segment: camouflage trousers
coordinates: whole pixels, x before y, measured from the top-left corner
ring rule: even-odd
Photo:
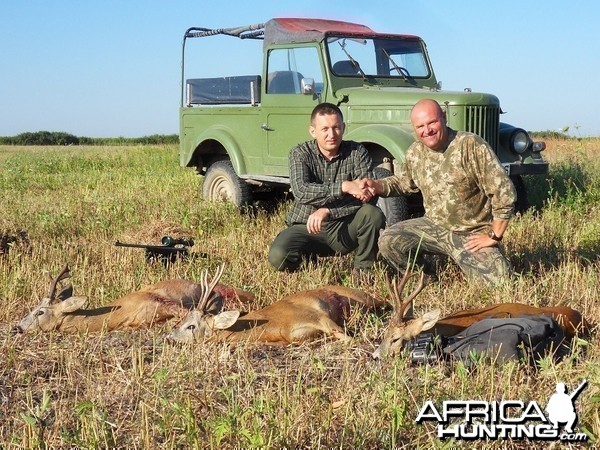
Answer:
[[[427,272],[431,273],[432,269],[423,255],[430,254],[445,255],[451,258],[462,270],[468,279],[479,279],[491,285],[497,284],[511,277],[513,272],[510,263],[497,246],[485,248],[477,251],[469,251],[465,247],[469,234],[468,232],[452,232],[434,223],[425,217],[421,217],[396,223],[382,231],[379,240],[379,250],[384,259],[398,271],[403,271],[413,263],[422,267]]]

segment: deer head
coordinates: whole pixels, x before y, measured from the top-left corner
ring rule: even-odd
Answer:
[[[42,299],[40,303],[24,318],[14,327],[14,332],[21,333],[32,330],[38,329],[44,331],[49,331],[58,328],[65,315],[84,307],[87,301],[87,297],[72,297],[73,288],[70,283],[57,294],[56,291],[59,282],[70,277],[70,272],[67,264],[62,271],[52,280],[48,296]]]
[[[215,330],[228,328],[236,322],[240,314],[240,311],[230,311],[220,312],[223,305],[223,299],[219,296],[210,296],[213,290],[222,275],[224,266],[222,265],[217,270],[211,282],[208,282],[208,271],[204,271],[201,276],[201,298],[195,309],[191,310],[187,315],[172,331],[166,338],[168,340],[181,343],[190,343],[203,340],[211,336]]]
[[[395,277],[391,282],[388,278],[388,286],[393,302],[394,311],[382,342],[372,355],[375,358],[380,358],[397,355],[401,350],[404,342],[415,337],[423,331],[430,329],[434,326],[440,317],[441,312],[438,308],[419,317],[412,317],[412,311],[413,301],[424,287],[424,273],[422,273],[418,284],[410,296],[402,301],[402,293],[407,282],[413,275],[407,270],[399,283]]]

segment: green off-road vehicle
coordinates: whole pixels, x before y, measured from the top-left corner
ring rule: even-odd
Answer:
[[[288,154],[292,146],[309,139],[308,129],[310,112],[317,103],[329,102],[340,105],[346,124],[345,139],[364,143],[377,166],[376,176],[385,176],[394,172],[396,163],[401,163],[408,148],[415,139],[409,119],[411,107],[421,98],[434,98],[443,107],[450,128],[478,133],[491,145],[517,188],[519,209],[526,205],[526,195],[521,175],[547,173],[549,167],[540,154],[545,147],[544,142],[533,142],[525,130],[499,121],[501,107],[497,97],[489,94],[466,91],[443,91],[436,78],[423,40],[418,36],[378,33],[363,25],[330,20],[278,18],[262,24],[224,29],[189,28],[183,38],[180,122],[180,165],[195,168],[204,178],[202,194],[208,200],[227,199],[239,206],[252,200],[253,191],[289,187]],[[230,72],[245,70],[237,63],[243,59],[224,52],[220,61],[186,58],[186,43],[189,39],[220,35],[232,36],[244,40],[261,40],[264,57],[260,74],[195,78],[187,78],[186,65],[212,70],[220,64],[230,66]],[[407,218],[420,199],[400,197],[379,200],[389,224]]]

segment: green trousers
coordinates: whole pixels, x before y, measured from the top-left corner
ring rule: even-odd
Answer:
[[[370,204],[363,204],[355,214],[338,219],[324,222],[320,233],[314,234],[309,233],[305,224],[294,224],[280,232],[272,244],[269,251],[269,262],[278,270],[295,271],[302,262],[303,258],[309,258],[314,255],[319,256],[330,256],[347,254],[354,251],[354,267],[358,269],[367,269],[373,267],[378,251],[377,242],[381,228],[385,225],[385,216],[379,208]]]
[[[423,267],[426,272],[431,270],[422,254],[434,254],[445,255],[453,259],[463,271],[468,278],[479,279],[491,285],[496,284],[512,276],[512,268],[510,263],[497,246],[485,248],[475,252],[464,249],[470,233],[463,233],[453,232],[435,224],[425,216],[396,223],[382,232],[379,241],[379,247],[380,253],[387,262],[397,270],[404,271],[412,261]]]

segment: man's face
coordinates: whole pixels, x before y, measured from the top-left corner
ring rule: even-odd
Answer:
[[[447,142],[448,133],[443,112],[433,103],[423,103],[415,107],[411,114],[411,121],[416,134],[419,141],[429,148],[437,151],[445,149]]]
[[[317,115],[314,119],[310,127],[309,131],[311,135],[316,141],[321,151],[328,153],[337,153],[342,140],[344,129],[344,125],[338,114],[327,114],[325,115]]]

